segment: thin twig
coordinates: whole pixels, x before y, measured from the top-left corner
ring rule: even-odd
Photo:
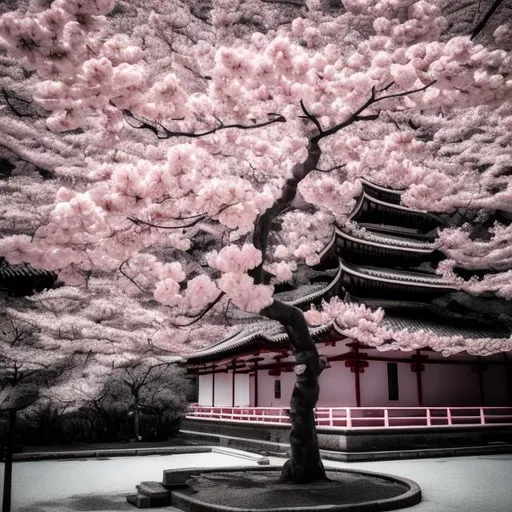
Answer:
[[[315,171],[323,173],[328,173],[333,171],[339,169],[346,167],[346,164],[342,164],[333,167],[329,169],[322,169],[316,168]]]
[[[178,327],[186,327],[190,326],[194,324],[200,320],[219,302],[225,294],[224,292],[220,292],[220,293],[215,300],[208,304],[202,312],[190,322],[186,324],[179,324],[172,322],[171,322],[173,326]]]
[[[132,282],[136,287],[144,293],[149,295],[150,293],[139,286],[134,279],[127,275],[122,269],[123,265],[127,264],[128,260],[124,260],[119,267],[119,271],[120,271],[122,275]]]

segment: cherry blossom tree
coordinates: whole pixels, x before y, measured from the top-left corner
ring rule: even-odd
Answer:
[[[30,91],[33,103],[48,112],[45,126],[60,142],[76,132],[87,153],[82,161],[55,167],[56,171],[86,182],[60,188],[47,220],[31,235],[13,235],[0,240],[0,253],[11,262],[27,261],[36,266],[56,270],[68,284],[81,284],[90,271],[119,272],[130,292],[152,299],[167,307],[174,327],[183,328],[205,321],[209,314],[220,316],[228,305],[275,320],[284,326],[295,351],[297,381],[291,401],[291,459],[284,467],[282,479],[303,482],[325,478],[317,444],[313,411],[319,394],[318,377],[325,365],[312,340],[303,311],[274,297],[275,287],[292,280],[299,265],[315,265],[335,223],[344,223],[360,190],[359,177],[364,176],[387,185],[409,187],[408,204],[418,206],[441,179],[453,188],[451,207],[460,207],[481,180],[468,180],[467,195],[457,192],[456,158],[444,160],[437,152],[443,138],[444,118],[455,126],[459,119],[494,111],[496,127],[506,118],[512,90],[510,54],[500,49],[510,28],[503,24],[495,30],[495,39],[484,46],[465,34],[453,35],[443,11],[444,3],[408,0],[344,0],[343,7],[316,0],[284,2],[215,2],[209,13],[180,2],[165,12],[160,2],[153,2],[130,17],[125,3],[117,17],[113,0],[90,2],[55,0],[50,7],[7,13],[0,20],[0,33],[11,56],[40,78]],[[458,257],[447,231],[441,241],[450,256]],[[492,193],[489,188],[474,204],[481,209]],[[121,19],[135,28],[130,36],[122,32]],[[369,313],[357,312],[358,326]],[[421,130],[417,129],[416,117],[424,119]],[[506,202],[509,184],[499,197]],[[280,20],[267,15],[278,9]],[[428,140],[420,137],[431,126]],[[451,239],[464,236],[460,228]],[[378,317],[366,321],[378,325]]]

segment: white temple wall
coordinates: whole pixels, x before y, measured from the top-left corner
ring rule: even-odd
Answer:
[[[425,370],[422,374],[423,390],[423,400],[424,406],[476,406],[480,405],[479,387],[477,374],[472,371],[470,364],[466,365],[448,364],[425,364]]]
[[[250,380],[248,374],[235,374],[235,395],[234,406],[250,406]]]
[[[225,372],[221,373],[215,373],[215,406],[232,406],[232,372]]]
[[[204,374],[198,376],[198,404],[201,406],[212,406],[212,374]]]
[[[284,372],[279,376],[273,376],[269,375],[267,370],[260,370],[258,377],[258,407],[288,407],[290,403],[290,399],[295,381],[295,374],[292,372]],[[281,398],[275,398],[275,381],[277,380],[281,382]]]
[[[343,361],[336,361],[331,363],[331,367],[324,370],[319,379],[320,389],[320,394],[317,407],[335,407],[337,406],[356,407],[356,400],[354,378],[354,374],[351,373],[350,369],[345,366]]]

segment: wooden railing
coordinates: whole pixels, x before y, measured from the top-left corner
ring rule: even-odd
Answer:
[[[336,407],[330,408],[320,407],[315,409],[316,421],[318,427],[373,428],[456,426],[470,425],[495,425],[512,424],[512,407],[360,407]],[[273,424],[290,424],[289,408],[267,407],[219,407],[193,405],[188,413],[187,418],[204,419],[212,419],[243,422],[257,422]]]

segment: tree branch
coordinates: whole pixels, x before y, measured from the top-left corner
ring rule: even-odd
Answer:
[[[419,92],[423,91],[437,82],[435,80],[422,87],[407,91],[377,97],[377,94],[388,90],[394,83],[392,82],[380,89],[373,88],[369,99],[345,120],[342,122],[333,126],[329,129],[319,133],[311,139],[311,142],[318,142],[322,139],[331,135],[357,121],[373,120],[377,118],[379,114],[376,114],[363,116],[359,115],[372,105],[384,100],[394,98],[407,96]]]
[[[145,225],[151,227],[162,229],[179,229],[192,227],[207,218],[208,214],[197,214],[175,220],[184,220],[188,218],[194,218],[196,219],[188,224],[184,224],[179,226],[166,226],[158,225],[139,219],[135,217],[127,217],[130,221],[137,225]],[[218,215],[227,209],[240,203],[239,202],[223,206],[218,212],[209,217]]]
[[[308,145],[308,153],[306,158],[303,162],[296,164],[292,167],[291,177],[287,179],[282,190],[281,197],[276,200],[274,204],[256,219],[253,236],[253,245],[262,252],[262,262],[248,273],[254,278],[256,284],[260,284],[265,283],[266,274],[263,269],[263,267],[266,257],[266,251],[268,242],[268,238],[273,220],[285,210],[291,203],[296,196],[298,184],[311,172],[315,170],[321,155],[321,151],[318,143],[313,136]]]
[[[319,133],[323,133],[323,130],[319,121],[317,117],[309,112],[306,108],[303,102],[303,100],[300,100],[300,104],[301,108],[304,113],[304,116],[299,117],[307,119],[314,123],[317,128]]]
[[[158,123],[152,124],[148,121],[138,117],[127,109],[121,109],[128,124],[132,127],[138,129],[146,129],[151,131],[160,139],[167,139],[173,137],[180,137],[197,138],[209,135],[225,129],[234,128],[245,130],[260,128],[276,123],[282,123],[286,122],[285,117],[280,114],[274,113],[268,113],[269,120],[258,123],[254,122],[251,126],[237,123],[227,124],[217,118],[219,124],[215,127],[203,132],[183,132],[170,130]],[[132,124],[130,120],[136,121],[139,125]],[[184,120],[182,119],[174,119],[177,120]]]
[[[132,222],[136,225],[144,225],[155,228],[164,229],[179,229],[192,227],[200,222],[206,218],[206,214],[204,214],[189,223],[178,226],[167,226],[159,225],[144,221],[135,217],[128,217],[128,220]]]
[[[471,35],[470,40],[472,40],[477,37],[480,33],[485,27],[490,19],[503,2],[503,0],[496,0],[493,4],[482,19],[477,25],[473,31]]]
[[[122,275],[132,282],[138,289],[144,293],[149,295],[150,293],[139,286],[136,282],[136,281],[126,274],[122,269],[123,265],[127,264],[128,260],[126,260],[122,262],[118,269]]]
[[[202,312],[190,322],[186,324],[179,324],[172,322],[170,323],[174,326],[179,328],[184,327],[188,327],[194,324],[203,318],[218,302],[222,299],[225,294],[224,292],[220,292],[220,293],[212,302],[208,304]]]
[[[346,167],[346,164],[342,164],[333,167],[329,169],[322,169],[316,168],[315,171],[323,173],[328,173],[333,171],[339,169]]]

